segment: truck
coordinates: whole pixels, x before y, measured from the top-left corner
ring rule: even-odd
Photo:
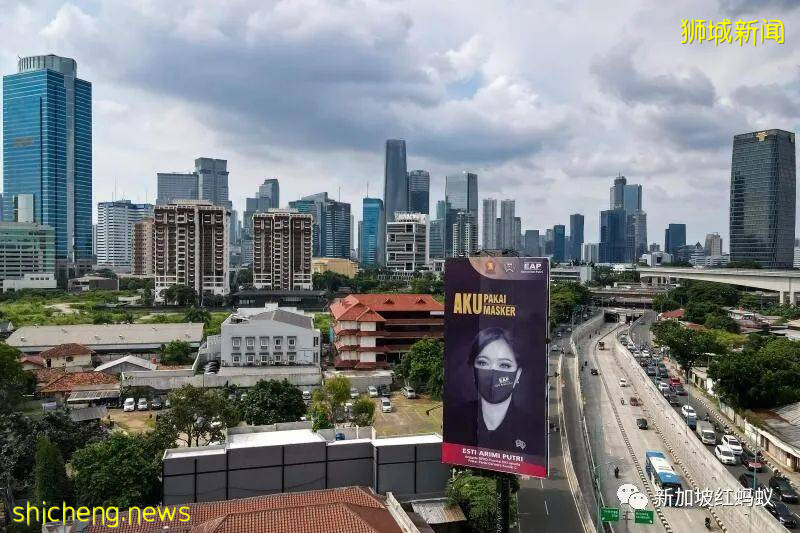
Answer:
[[[605,345],[604,341],[598,341],[598,348],[599,350],[603,350],[605,349]]]
[[[716,433],[711,423],[704,421],[698,421],[696,424],[696,432],[700,439],[703,444],[710,445],[716,445]]]

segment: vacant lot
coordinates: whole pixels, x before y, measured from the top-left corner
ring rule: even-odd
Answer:
[[[427,433],[442,433],[442,415],[441,402],[431,400],[426,397],[422,397],[410,400],[405,398],[402,394],[394,392],[391,397],[393,408],[392,413],[382,413],[377,399],[373,399],[376,403],[374,426],[379,436],[383,437]],[[434,408],[428,415],[426,410]]]
[[[122,409],[109,409],[108,412],[111,419],[114,423],[122,429],[130,433],[142,433],[150,431],[154,426],[156,414],[162,411],[154,411],[150,410],[146,411],[123,412]]]

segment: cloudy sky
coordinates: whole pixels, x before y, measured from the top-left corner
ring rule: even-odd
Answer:
[[[386,138],[406,138],[410,168],[430,169],[432,177],[431,205],[443,197],[444,175],[467,169],[478,173],[480,197],[514,198],[525,230],[567,224],[570,212],[586,215],[586,242],[597,242],[599,210],[607,208],[609,186],[618,172],[643,185],[650,240],[661,242],[666,223],[686,222],[689,240],[701,240],[707,231],[720,231],[727,247],[730,156],[733,134],[767,128],[796,130],[799,118],[800,9],[794,0],[751,2],[746,0],[670,1],[509,0],[504,2],[462,0],[362,1],[286,0],[166,1],[144,0],[96,1],[0,0],[0,72],[15,73],[17,56],[52,53],[76,58],[80,77],[94,83],[94,201],[122,198],[154,201],[157,171],[190,170],[197,156],[223,157],[229,161],[231,198],[239,210],[265,177],[279,177],[282,202],[324,190],[351,203],[358,219],[363,195],[383,195],[383,144]],[[786,44],[680,44],[681,18],[725,19],[781,19],[786,27]]]

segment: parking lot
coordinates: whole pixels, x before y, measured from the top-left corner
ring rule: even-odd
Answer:
[[[398,392],[393,392],[390,398],[393,408],[391,413],[385,413],[381,412],[380,404],[377,398],[372,398],[376,404],[374,426],[378,435],[382,437],[426,433],[442,433],[442,415],[441,402],[432,400],[426,396],[421,396],[415,399],[408,399]],[[425,414],[427,410],[432,408],[429,414]]]

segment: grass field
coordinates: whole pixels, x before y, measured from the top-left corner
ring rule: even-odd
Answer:
[[[442,434],[442,415],[441,402],[431,400],[425,396],[411,400],[405,398],[402,394],[395,392],[391,397],[393,408],[392,413],[382,413],[376,398],[376,410],[375,419],[373,424],[379,436],[383,437],[427,433],[433,433]],[[434,408],[428,415],[426,410]]]

